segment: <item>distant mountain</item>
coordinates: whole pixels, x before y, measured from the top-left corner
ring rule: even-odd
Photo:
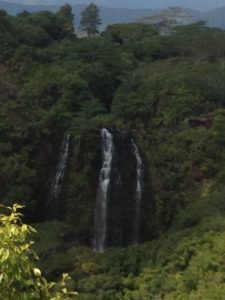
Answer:
[[[141,18],[147,16],[152,15],[157,11],[149,9],[123,9],[115,8],[99,7],[103,26],[104,27],[110,24],[119,23],[124,23],[133,22]],[[48,10],[54,12],[58,10],[60,6],[56,5],[52,6],[44,5],[29,5],[5,2],[0,0],[0,9],[4,9],[10,14],[15,15],[24,10],[31,12],[35,12],[43,10]],[[73,6],[73,11],[75,15],[75,26],[79,26],[80,22],[80,18],[81,12],[85,9],[86,5],[84,4],[78,4]]]
[[[0,0],[0,9],[6,10],[9,14],[14,15],[24,10],[26,10],[30,12],[33,12],[45,10],[49,10],[54,12],[58,10],[59,6],[55,6],[37,5],[31,5],[21,4],[10,2],[2,1]]]
[[[102,29],[106,27],[107,25],[117,23],[123,23],[134,22],[144,17],[151,16],[158,13],[161,10],[151,9],[136,9],[118,8],[114,8],[99,6],[100,10],[102,22]],[[187,9],[185,11],[189,18],[192,22],[204,20],[204,21],[208,21],[208,25],[214,27],[225,29],[225,6],[221,8],[203,12],[195,10]],[[10,14],[15,15],[19,12],[26,10],[33,12],[44,10],[48,10],[54,12],[59,9],[60,5],[28,5],[8,2],[0,0],[0,9],[4,9]],[[75,24],[78,28],[80,21],[80,16],[81,12],[85,9],[86,5],[84,4],[77,4],[73,6],[73,11],[75,15]],[[36,2],[41,2],[38,0],[36,0]],[[220,0],[216,2],[221,2]]]
[[[202,19],[209,20],[208,25],[212,27],[215,27],[225,29],[225,6],[218,9],[215,9],[206,13],[202,15]]]
[[[209,10],[225,6],[225,0],[131,0],[133,1],[127,0],[71,0],[45,0],[44,3],[47,5],[61,5],[66,2],[68,2],[74,5],[81,4],[88,4],[91,2],[93,2],[100,6],[118,8],[129,8],[138,9],[142,8],[155,9],[161,9],[166,8],[170,6],[181,6],[185,8],[193,9],[198,10]],[[43,5],[43,0],[13,0],[18,3],[28,4]],[[6,2],[10,2],[10,0],[5,0]]]

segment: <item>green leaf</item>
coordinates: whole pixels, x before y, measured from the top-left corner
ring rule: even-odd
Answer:
[[[8,251],[10,250],[5,250],[5,251],[2,256],[1,258],[1,262],[2,262],[6,261],[9,257],[10,252]]]

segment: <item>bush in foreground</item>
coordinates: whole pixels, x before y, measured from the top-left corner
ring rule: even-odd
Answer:
[[[35,262],[38,258],[35,252],[31,248],[32,242],[27,239],[28,234],[35,232],[35,229],[21,222],[21,213],[18,212],[22,207],[14,203],[13,208],[9,207],[0,206],[1,213],[0,216],[0,291],[1,299],[8,300],[29,300],[33,299],[52,300],[67,300],[74,299],[75,293],[68,292],[66,285],[66,281],[68,278],[68,274],[63,274],[61,282],[48,282],[42,275],[41,271],[35,266]],[[8,210],[10,213],[6,214]]]

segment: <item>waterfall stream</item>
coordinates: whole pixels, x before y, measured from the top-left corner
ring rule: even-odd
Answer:
[[[98,252],[103,252],[105,248],[106,237],[107,227],[107,209],[109,192],[110,180],[112,166],[113,152],[114,148],[113,141],[113,136],[107,129],[103,128],[101,131],[101,136],[102,158],[102,167],[100,171],[99,180],[97,200],[96,206],[95,217],[95,221],[94,244],[94,250]]]
[[[138,147],[137,146],[134,141],[135,140],[132,140],[132,144],[134,153],[136,158],[136,183],[135,202],[135,208],[134,227],[134,244],[136,244],[139,242],[140,226],[141,207],[141,203],[143,190],[143,164]]]
[[[59,203],[59,198],[63,183],[65,175],[67,164],[69,152],[70,136],[68,133],[64,138],[61,145],[59,157],[55,175],[54,176],[51,184],[51,188],[50,195],[51,205],[56,213],[57,214]]]

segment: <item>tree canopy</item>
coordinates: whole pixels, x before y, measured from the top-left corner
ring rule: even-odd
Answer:
[[[26,206],[23,211],[27,222],[35,224],[40,234],[34,235],[36,250],[41,258],[36,267],[30,245],[26,238],[31,228],[23,225],[15,209],[4,209],[0,218],[0,294],[12,300],[23,292],[28,297],[28,290],[39,295],[46,292],[55,295],[54,287],[44,277],[57,281],[59,274],[70,272],[72,290],[80,292],[76,299],[111,300],[156,299],[177,300],[182,299],[215,300],[224,298],[225,259],[224,254],[225,226],[224,222],[225,138],[225,31],[209,27],[204,23],[196,23],[185,26],[176,26],[165,36],[155,26],[148,24],[122,24],[112,25],[99,35],[90,31],[91,38],[76,38],[71,27],[72,13],[70,6],[66,5],[57,12],[22,13],[14,17],[0,11],[0,186],[1,202],[10,207],[14,201]],[[123,138],[128,135],[134,139],[138,146],[144,162],[149,210],[147,206],[143,208],[142,218],[146,225],[143,229],[143,244],[122,249],[109,249],[102,255],[91,250],[94,215],[101,157],[100,133],[101,127],[116,128]],[[58,161],[62,140],[66,133],[71,137],[67,172],[61,200],[62,209],[58,220],[51,220],[51,211],[49,207],[49,189]]]

